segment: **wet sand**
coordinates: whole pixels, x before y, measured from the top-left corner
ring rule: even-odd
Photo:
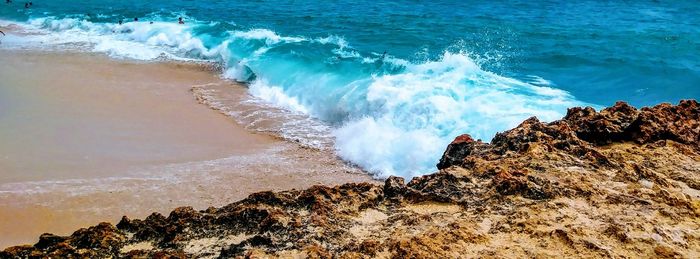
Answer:
[[[64,235],[79,227],[86,227],[102,221],[117,222],[123,214],[133,218],[142,218],[154,211],[165,213],[178,206],[192,206],[198,209],[230,203],[257,191],[305,188],[315,184],[337,184],[356,181],[372,181],[370,177],[357,169],[346,165],[332,154],[298,146],[267,135],[250,133],[231,119],[197,102],[191,91],[192,87],[205,85],[223,89],[233,96],[247,95],[243,87],[220,79],[201,65],[177,63],[118,61],[96,54],[14,51],[0,50],[0,157],[0,247],[24,243],[33,243],[41,233],[48,232]]]

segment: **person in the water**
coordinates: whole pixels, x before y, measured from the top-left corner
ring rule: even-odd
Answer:
[[[29,7],[29,3],[25,3],[25,9],[28,9]]]
[[[137,16],[136,18],[135,16],[134,21],[134,22],[138,22],[139,21]]]
[[[182,17],[179,17],[178,19],[178,23],[181,24],[185,24],[185,23]]]
[[[118,22],[119,25],[122,25],[123,23],[124,22],[120,19]]]
[[[375,69],[381,69],[382,65],[383,67],[385,63],[386,54],[387,56],[387,51],[384,51],[380,58],[374,61],[374,63],[376,67]]]

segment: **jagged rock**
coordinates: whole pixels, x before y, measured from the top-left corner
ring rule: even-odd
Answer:
[[[671,140],[686,144],[697,144],[699,140],[700,106],[696,100],[683,100],[676,106],[666,103],[649,108],[645,107],[639,111],[623,102],[617,102],[614,107],[607,108],[598,113],[591,109],[571,108],[564,119],[572,126],[580,138],[600,145],[613,142],[634,141],[640,144],[649,143],[659,140]]]
[[[304,190],[256,193],[241,201],[222,207],[197,211],[190,207],[176,208],[168,217],[155,213],[143,220],[124,218],[115,227],[106,223],[80,230],[67,237],[44,234],[34,246],[11,247],[0,253],[1,258],[53,257],[134,258],[236,257],[386,258],[523,257],[641,257],[692,258],[700,254],[700,107],[696,101],[683,101],[677,106],[664,104],[638,110],[622,102],[598,112],[590,108],[572,108],[562,120],[544,123],[533,117],[511,130],[497,134],[490,143],[484,143],[465,135],[459,136],[448,147],[438,165],[438,172],[408,180],[390,176],[382,186],[366,183],[354,183],[333,187],[317,186]]]
[[[470,155],[472,150],[474,150],[476,145],[483,144],[479,141],[474,141],[469,134],[464,134],[459,136],[453,141],[449,144],[447,148],[442,157],[437,165],[437,169],[444,169],[449,167],[453,165],[459,165],[464,157]]]
[[[407,189],[405,185],[405,182],[403,178],[394,176],[390,176],[385,182],[383,190],[385,196],[388,198],[402,197],[406,195]]]
[[[50,234],[43,234],[40,238],[38,243],[33,246],[25,246],[9,248],[0,253],[0,258],[21,258],[38,257],[61,258],[77,258],[104,257],[105,255],[116,254],[123,243],[127,239],[125,235],[119,231],[112,225],[108,223],[101,223],[92,227],[80,229],[74,232],[71,236],[65,237],[61,237]]]
[[[48,233],[43,233],[39,238],[39,242],[35,244],[35,247],[39,249],[45,249],[50,247],[55,246],[60,243],[64,242],[64,241],[68,238],[55,235]]]

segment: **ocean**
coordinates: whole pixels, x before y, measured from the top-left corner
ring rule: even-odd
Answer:
[[[277,128],[265,130],[311,146],[328,149],[379,178],[395,175],[410,177],[432,172],[446,145],[458,135],[466,133],[484,141],[532,116],[548,121],[559,119],[572,106],[605,107],[621,99],[638,107],[700,97],[700,5],[695,1],[372,1],[261,1],[192,1],[186,0],[124,1],[33,1],[31,8],[24,8],[24,2],[16,0],[10,4],[0,3],[0,25],[18,24],[25,34],[0,37],[0,48],[21,48],[76,49],[107,54],[112,57],[142,60],[188,60],[217,62],[222,68],[221,77],[245,83],[251,96],[262,104],[277,107],[288,121]],[[236,119],[252,124],[257,120]],[[181,16],[186,24],[176,23]]]

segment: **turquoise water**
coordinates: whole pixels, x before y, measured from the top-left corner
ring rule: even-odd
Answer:
[[[621,99],[640,106],[700,97],[700,14],[700,4],[692,1],[493,1],[486,3],[471,1],[454,2],[384,1],[137,1],[34,1],[33,8],[25,9],[21,3],[0,6],[0,19],[22,23],[24,27],[50,33],[45,36],[19,38],[5,37],[5,44],[27,44],[39,42],[57,44],[87,43],[91,51],[103,52],[118,58],[153,59],[164,56],[175,59],[202,59],[220,62],[226,68],[223,77],[248,83],[252,95],[269,103],[319,119],[329,125],[335,140],[334,148],[340,156],[382,177],[389,175],[412,176],[430,172],[447,143],[463,132],[488,141],[496,132],[513,127],[528,116],[537,116],[544,120],[554,120],[564,115],[567,107],[579,105],[607,106]],[[186,25],[175,24],[178,17],[185,17]]]

